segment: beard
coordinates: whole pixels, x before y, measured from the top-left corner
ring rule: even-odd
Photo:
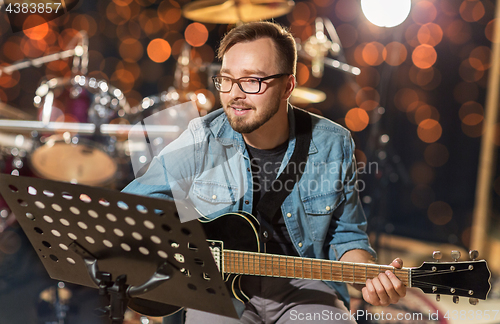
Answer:
[[[243,104],[237,100],[235,101],[231,101],[223,107],[230,125],[237,133],[247,134],[251,133],[259,128],[271,119],[279,110],[280,102],[280,98],[276,97],[265,106],[259,109],[260,112],[254,113],[257,111],[255,107],[248,105]],[[253,110],[254,118],[249,118],[253,116],[235,116],[230,112],[232,104]]]

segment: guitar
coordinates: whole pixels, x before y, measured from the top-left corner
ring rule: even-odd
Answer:
[[[424,262],[420,267],[397,269],[391,266],[362,263],[357,263],[288,256],[264,253],[260,253],[259,228],[259,221],[252,215],[244,212],[226,214],[213,219],[203,217],[199,219],[210,239],[208,243],[218,267],[234,296],[243,303],[249,299],[240,287],[240,281],[241,275],[248,275],[332,281],[357,284],[364,284],[367,279],[371,279],[388,270],[392,271],[403,283],[407,287],[413,287],[420,288],[424,293],[442,295],[454,295],[454,301],[458,303],[458,296],[470,298],[470,304],[476,304],[479,299],[485,299],[491,287],[489,282],[491,274],[484,260],[445,262]]]
[[[279,255],[260,252],[259,228],[259,222],[253,215],[244,212],[224,214],[214,219],[202,217],[197,220],[201,222],[207,236],[212,239],[207,240],[215,262],[229,289],[238,301],[245,303],[249,298],[240,286],[241,275],[247,275],[331,281],[358,284],[364,284],[367,279],[371,279],[388,270],[392,271],[403,283],[407,287],[416,287],[429,294],[436,294],[439,302],[439,295],[452,295],[456,303],[459,297],[470,297],[470,303],[476,305],[479,299],[485,299],[491,287],[489,282],[491,274],[485,260],[458,262],[424,262],[419,268],[407,268],[397,269],[391,266],[337,261]],[[182,307],[146,301],[133,300],[128,307],[139,313],[154,316],[167,316],[179,311]]]

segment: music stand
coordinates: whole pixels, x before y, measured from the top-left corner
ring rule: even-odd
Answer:
[[[121,323],[129,299],[138,311],[149,310],[148,305],[160,305],[164,304],[190,308],[230,317],[238,318],[229,294],[209,248],[201,224],[196,220],[181,224],[174,202],[123,193],[112,190],[34,178],[0,174],[0,193],[10,207],[34,248],[51,278],[94,288],[100,288],[101,292],[111,294],[110,317],[113,323]]]

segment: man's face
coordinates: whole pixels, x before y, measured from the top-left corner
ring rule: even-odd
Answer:
[[[256,94],[249,94],[245,93],[239,88],[237,84],[233,84],[231,91],[227,93],[220,93],[221,102],[231,127],[236,131],[245,134],[251,133],[270,120],[279,110],[285,85],[286,76],[281,78],[271,79],[262,82],[261,91]],[[277,63],[277,54],[273,42],[270,38],[263,38],[249,42],[238,43],[233,46],[224,54],[220,76],[225,76],[237,79],[243,77],[265,77],[284,72],[279,70]]]

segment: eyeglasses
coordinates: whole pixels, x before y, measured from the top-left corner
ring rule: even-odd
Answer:
[[[235,82],[239,87],[244,93],[251,94],[259,93],[261,90],[261,85],[263,81],[267,80],[281,77],[290,74],[284,73],[268,76],[263,78],[253,77],[244,77],[236,79],[224,76],[212,76],[213,81],[216,89],[220,92],[225,93],[230,92]]]

